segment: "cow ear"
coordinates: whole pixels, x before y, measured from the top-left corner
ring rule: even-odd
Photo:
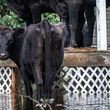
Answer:
[[[13,33],[13,37],[19,37],[23,35],[25,30],[24,28],[16,28],[14,32]]]
[[[10,27],[4,26],[0,24],[0,31],[6,33],[11,33],[9,34],[13,35],[13,31],[9,28]]]

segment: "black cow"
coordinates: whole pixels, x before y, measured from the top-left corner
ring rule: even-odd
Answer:
[[[76,42],[77,42],[78,47],[85,46],[83,47],[87,46],[91,46],[92,44],[93,33],[94,25],[96,19],[94,11],[94,7],[96,6],[96,0],[85,0],[85,2],[83,6],[83,8],[86,10],[84,11],[86,16],[87,22],[87,26],[85,23],[85,26],[84,23],[84,17],[81,17],[80,22],[81,23],[77,26],[80,27],[80,25],[82,25],[81,29],[82,27],[83,27],[83,33],[84,34],[83,36],[80,30],[80,35],[75,38],[77,38]],[[110,5],[110,0],[106,0],[106,7],[108,8]],[[83,39],[82,41],[83,38],[84,37],[84,45],[83,42],[82,43]],[[84,25],[84,26],[84,28],[83,26]]]
[[[23,78],[26,90],[26,94],[32,97],[32,90],[31,83],[33,83],[35,82],[37,90],[37,93],[38,99],[42,98],[44,94],[47,98],[50,98],[51,96],[54,77],[62,62],[63,58],[63,48],[62,37],[60,32],[59,29],[55,28],[55,26],[49,24],[47,20],[44,20],[38,24],[33,24],[28,27],[25,33],[23,28],[18,28],[14,31],[13,35],[9,28],[3,26],[0,32],[0,59],[3,60],[10,58],[17,64],[20,70],[22,77]]]

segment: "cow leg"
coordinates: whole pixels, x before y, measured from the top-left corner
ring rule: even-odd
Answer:
[[[76,33],[76,39],[77,47],[83,47],[83,40],[82,29],[85,22],[84,14],[84,10],[79,11],[79,12],[78,16],[79,14],[78,19],[78,25]]]
[[[76,0],[78,1],[74,0],[69,0],[68,5],[69,21],[69,24],[71,33],[71,37],[70,46],[74,47],[77,46],[76,41],[76,31],[78,24],[78,13],[82,3],[82,0]]]
[[[43,97],[50,98],[52,97],[52,89],[51,89],[52,85],[54,84],[51,82],[51,80],[50,80],[50,84],[49,84],[49,91],[47,90],[46,83],[43,83]],[[45,81],[45,71],[43,72],[43,82],[47,82]],[[51,78],[50,78],[51,79]]]
[[[28,17],[25,21],[26,21],[27,28],[30,24],[33,24],[32,16]]]
[[[58,71],[63,60],[63,48],[61,48],[60,51],[50,53],[52,54],[51,59],[50,66],[51,64],[51,76],[50,85],[50,89],[49,98],[53,97],[52,96],[52,91],[54,83],[55,77],[57,73],[57,71]],[[54,48],[54,50],[55,50],[55,49]]]
[[[32,93],[33,94],[31,85],[30,81],[28,77],[28,73],[27,75],[23,67],[21,69],[20,67],[21,74],[25,85],[26,95],[32,97]]]
[[[43,79],[43,83],[44,81],[43,86],[43,97],[47,97],[46,92],[46,88],[45,77],[46,73],[45,75],[45,69],[44,69],[42,77]]]
[[[68,17],[64,19],[66,23],[67,31],[68,29],[68,34],[65,47],[69,47],[70,45],[71,33],[71,31],[69,25],[69,17]]]
[[[37,3],[34,4],[34,2],[31,6],[30,4],[30,8],[32,16],[33,24],[39,23],[41,20],[41,14],[40,9]]]
[[[37,98],[39,101],[41,97],[42,99],[43,95],[43,85],[42,72],[42,64],[43,64],[42,60],[43,62],[42,58],[38,58],[37,60],[36,58],[37,64],[35,61],[32,68],[34,69],[32,69],[35,82],[37,91]]]
[[[93,33],[94,26],[95,20],[96,19],[95,16],[94,11],[94,7],[90,8],[88,8],[87,11],[85,11],[87,21],[87,25],[88,31],[84,31],[84,34],[87,36],[84,36],[84,40],[85,40],[84,46],[91,46],[92,45]]]
[[[51,67],[51,76],[50,85],[49,98],[53,97],[52,96],[52,93],[54,82],[57,71],[59,68],[57,68],[58,66],[57,62],[55,65],[55,62],[54,62]]]

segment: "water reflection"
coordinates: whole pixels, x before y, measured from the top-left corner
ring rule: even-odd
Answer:
[[[15,94],[9,93],[6,94],[0,93],[0,110],[16,110],[14,109],[15,105]]]
[[[33,104],[32,100],[31,100],[28,98],[26,98],[26,101],[25,110],[33,110]]]
[[[88,94],[84,93],[80,94],[75,93],[73,94],[68,94],[70,93],[66,94],[63,96],[65,106],[65,110],[110,110],[110,94],[105,94],[107,93],[102,94],[98,93],[99,94],[92,94],[94,93]]]
[[[53,110],[110,110],[110,94],[105,93],[101,94],[101,93],[96,94],[92,93],[86,94],[88,93],[80,93],[82,94],[76,93],[72,93],[74,94],[68,93],[64,93],[61,98],[61,91],[58,93],[60,94],[60,98],[56,98],[55,101],[56,99],[55,104],[55,109]],[[58,94],[57,95],[58,97]]]
[[[57,91],[53,91],[54,102],[51,106],[53,110],[110,110],[110,94],[105,94],[107,93],[101,94],[84,94],[86,93],[79,94],[75,93],[73,94],[67,93],[63,90],[55,90]],[[26,97],[21,97],[20,95],[16,94],[16,97],[12,94],[0,94],[0,110],[41,110],[40,107],[36,107],[36,102],[33,101]],[[33,98],[36,99],[36,93],[35,91]],[[49,107],[48,107],[44,110],[49,110]],[[25,95],[24,92],[23,95]],[[16,98],[16,102],[15,101]],[[21,93],[22,95],[22,92]]]

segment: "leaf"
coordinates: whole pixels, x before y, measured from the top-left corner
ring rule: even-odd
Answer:
[[[42,99],[39,100],[42,102],[44,102],[44,100]]]
[[[36,107],[40,105],[38,104],[35,105]]]
[[[54,99],[52,98],[53,99],[49,99],[49,102],[50,104],[53,103]]]
[[[44,104],[43,107],[46,108],[47,106],[47,104]]]
[[[48,98],[44,97],[44,101]]]

